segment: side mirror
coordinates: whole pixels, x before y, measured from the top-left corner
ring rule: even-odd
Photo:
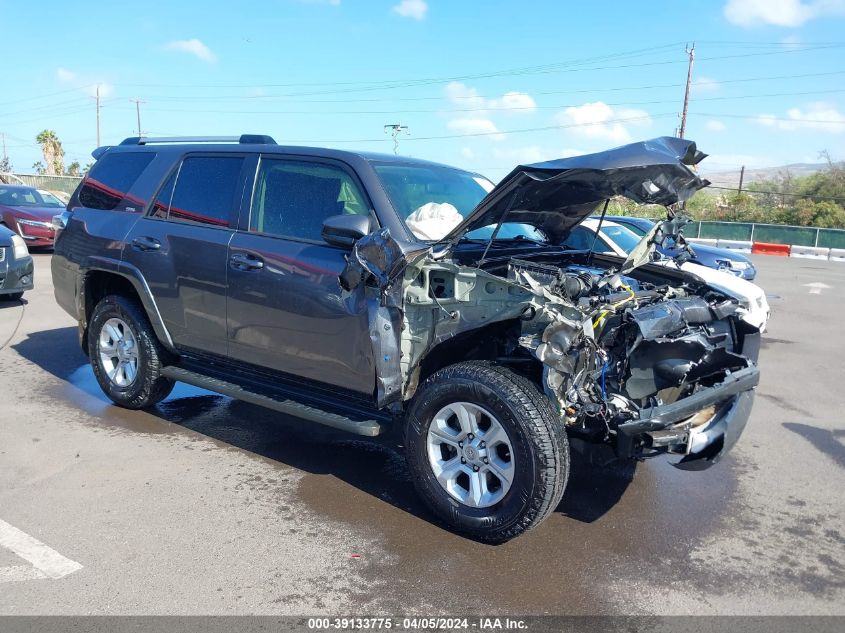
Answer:
[[[369,215],[348,214],[329,216],[323,223],[321,233],[322,238],[330,245],[344,247],[351,247],[358,240],[371,232],[371,221]]]

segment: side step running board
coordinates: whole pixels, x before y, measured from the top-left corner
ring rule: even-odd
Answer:
[[[354,420],[338,414],[326,411],[288,399],[279,399],[247,390],[236,384],[201,374],[176,366],[168,366],[161,369],[161,374],[168,378],[219,393],[237,399],[293,416],[359,435],[374,437],[382,433],[383,429],[381,424],[375,420]]]

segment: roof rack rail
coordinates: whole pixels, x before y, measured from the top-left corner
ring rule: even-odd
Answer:
[[[130,137],[123,140],[120,145],[138,145],[172,143],[228,143],[251,144],[278,144],[271,136],[267,135],[244,134],[240,136],[197,136],[175,137]]]

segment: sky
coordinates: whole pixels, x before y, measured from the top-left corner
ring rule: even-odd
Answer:
[[[560,0],[307,0],[136,2],[39,2],[37,19],[31,3],[0,0],[1,48],[4,60],[0,96],[0,129],[15,170],[26,173],[41,156],[34,137],[43,129],[53,129],[62,141],[68,162],[88,163],[96,145],[95,90],[101,94],[101,144],[109,145],[138,134],[134,99],[140,100],[141,132],[150,136],[269,134],[282,144],[393,152],[394,144],[384,125],[408,126],[398,137],[398,153],[464,167],[498,180],[516,165],[602,150],[637,140],[674,134],[680,122],[687,70],[687,46],[696,45],[686,136],[708,155],[701,171],[721,171],[820,161],[819,152],[826,149],[835,160],[845,156],[845,0],[684,0],[575,2]]]

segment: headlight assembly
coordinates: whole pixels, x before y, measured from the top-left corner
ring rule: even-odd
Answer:
[[[16,235],[12,235],[11,238],[13,249],[13,257],[16,259],[21,259],[29,256],[29,252],[25,242],[20,236]]]

